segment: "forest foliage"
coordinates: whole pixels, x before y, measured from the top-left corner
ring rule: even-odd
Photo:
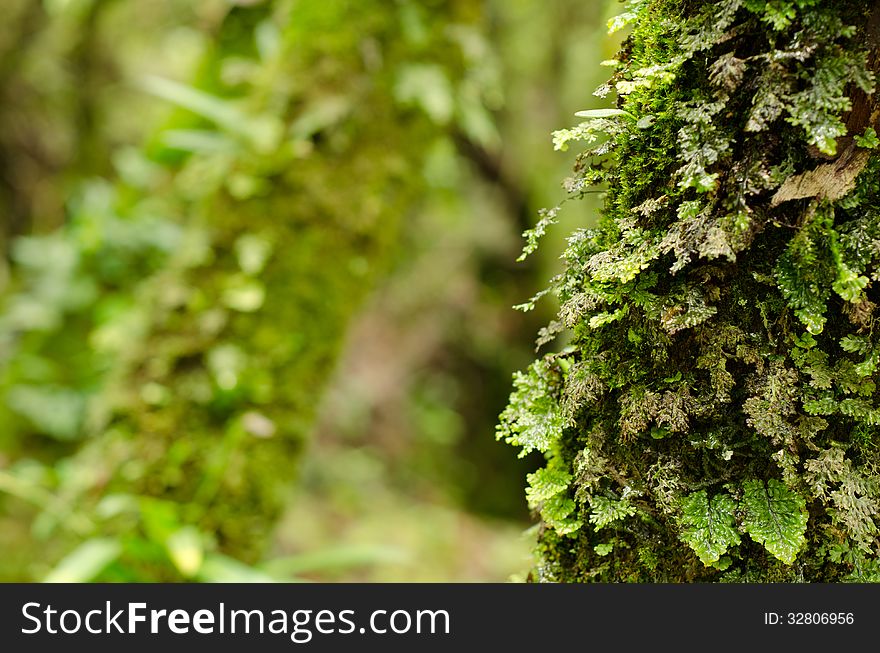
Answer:
[[[15,463],[2,471],[3,490],[39,510],[32,527],[48,561],[67,555],[49,579],[162,580],[248,577],[243,563],[259,562],[296,472],[298,459],[350,319],[387,263],[402,223],[424,192],[422,144],[443,136],[453,122],[478,143],[493,136],[484,98],[490,83],[467,59],[479,55],[478,12],[459,2],[425,9],[406,2],[389,11],[343,0],[332,2],[281,2],[221,8],[202,15],[191,60],[174,79],[145,73],[133,80],[141,97],[153,97],[173,109],[139,142],[111,153],[97,135],[96,153],[108,158],[75,182],[60,228],[16,237],[9,246],[16,273],[0,318],[3,451]],[[92,2],[48,8],[41,18],[44,36],[66,28],[85,42],[113,3]],[[24,63],[13,73],[30,74]]]
[[[876,3],[814,0],[693,2],[686,0],[631,0],[609,27],[632,29],[597,95],[616,95],[616,108],[582,112],[582,123],[554,134],[556,149],[578,148],[578,162],[565,184],[573,201],[598,188],[606,192],[599,226],[573,232],[564,253],[566,267],[548,290],[559,297],[561,309],[538,343],[565,332],[571,340],[515,377],[510,404],[502,415],[497,437],[519,447],[544,453],[547,466],[530,476],[527,498],[541,518],[536,579],[571,581],[880,581],[880,414],[876,322],[880,219],[877,70],[880,47],[880,9]],[[526,255],[558,215],[554,208],[528,237]]]
[[[512,370],[529,359],[529,335],[548,313],[522,317],[508,310],[555,258],[514,268],[518,232],[531,225],[534,208],[550,200],[562,162],[546,146],[547,134],[598,75],[588,62],[608,55],[597,27],[606,3],[557,2],[202,0],[7,0],[0,32],[0,483],[0,578],[7,580],[270,580],[302,577],[364,579],[502,579],[518,567],[525,508],[517,477],[534,468],[534,460],[512,461],[490,435]]]

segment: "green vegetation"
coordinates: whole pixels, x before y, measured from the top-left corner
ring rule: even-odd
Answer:
[[[519,480],[538,460],[515,460],[490,435],[509,390],[509,372],[530,360],[531,335],[553,310],[523,315],[509,310],[559,263],[553,255],[515,265],[520,234],[556,192],[556,180],[571,163],[546,147],[548,131],[581,105],[583,88],[596,84],[603,72],[589,63],[609,56],[616,46],[604,37],[605,2],[551,1],[155,0],[7,0],[0,32],[0,482],[0,580],[503,580],[524,567],[527,510]]]
[[[565,182],[573,200],[581,198],[598,184],[607,191],[599,227],[571,234],[565,254],[566,269],[551,285],[561,302],[559,315],[540,339],[566,331],[572,340],[515,377],[515,390],[500,422],[499,439],[546,455],[546,468],[529,476],[528,501],[541,515],[536,579],[564,581],[880,581],[880,405],[877,388],[878,342],[874,330],[880,246],[880,189],[878,185],[876,69],[880,48],[880,7],[874,3],[818,0],[693,2],[681,0],[632,0],[610,27],[632,29],[599,95],[617,92],[617,109],[583,112],[584,123],[555,133],[556,148],[581,148],[573,175]],[[530,236],[526,254],[556,215],[554,209]]]
[[[871,581],[880,579],[880,401],[877,388],[880,344],[874,330],[880,267],[880,111],[875,92],[880,56],[880,9],[875,2],[816,0],[628,0],[606,26],[614,1],[551,0],[5,0],[0,51],[0,580],[142,581],[291,580],[503,580],[523,566],[528,509],[540,516],[534,581]],[[497,438],[520,448],[519,460],[490,435],[503,409]]]
[[[406,2],[393,11],[376,11],[374,4],[341,0],[233,7],[218,16],[190,84],[153,76],[137,79],[144,91],[178,108],[141,149],[127,149],[116,162],[117,173],[108,180],[83,179],[61,230],[16,239],[11,249],[18,273],[15,290],[7,296],[0,329],[5,344],[2,370],[4,449],[22,462],[2,472],[6,489],[42,509],[35,523],[52,559],[84,540],[60,569],[77,569],[76,578],[114,580],[207,579],[231,559],[250,564],[259,561],[297,469],[297,461],[349,321],[382,270],[400,227],[423,193],[424,144],[442,135],[454,117],[466,127],[483,119],[479,80],[466,78],[463,39],[479,15],[462,2],[424,10]],[[36,463],[61,455],[52,467]]]

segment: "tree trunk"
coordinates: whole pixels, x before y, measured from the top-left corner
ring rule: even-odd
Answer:
[[[529,477],[528,501],[541,515],[537,579],[568,581],[879,581],[878,525],[880,510],[880,405],[877,388],[880,341],[874,332],[880,245],[878,105],[874,82],[878,56],[879,3],[822,0],[789,2],[648,0],[633,3],[617,23],[633,23],[608,88],[618,91],[618,110],[586,113],[584,124],[555,134],[558,148],[582,141],[588,144],[569,183],[575,197],[597,181],[608,184],[605,206],[597,228],[575,234],[566,253],[567,269],[555,286],[562,302],[560,321],[574,333],[571,347],[544,357],[515,379],[516,389],[502,418],[498,437],[547,456],[547,466]]]
[[[112,363],[112,372],[98,379],[104,390],[89,405],[86,443],[63,465],[74,473],[61,474],[57,496],[85,519],[78,532],[116,554],[101,580],[167,580],[209,577],[201,562],[228,556],[249,564],[260,559],[291,482],[324,384],[328,380],[348,322],[392,253],[399,224],[419,205],[426,145],[444,135],[452,115],[433,115],[421,73],[450,84],[438,90],[454,112],[457,85],[463,74],[462,47],[447,28],[481,19],[467,1],[404,15],[399,5],[348,0],[309,0],[234,7],[223,21],[194,88],[158,79],[145,82],[149,91],[181,107],[149,144],[143,185],[117,182],[108,212],[130,226],[147,216],[175,220],[171,261],[122,300],[121,317],[85,328],[91,345]],[[120,250],[91,252],[86,264],[102,271]],[[53,557],[71,548],[70,538],[55,537]],[[408,75],[415,94],[401,90]],[[133,239],[119,246],[137,248]]]

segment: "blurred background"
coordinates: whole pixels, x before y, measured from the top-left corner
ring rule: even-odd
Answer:
[[[556,272],[564,235],[594,221],[595,203],[566,204],[540,253],[518,264],[524,232],[561,199],[574,154],[553,151],[550,132],[575,123],[574,112],[610,104],[595,94],[620,41],[606,27],[620,6],[606,0],[3,0],[0,32],[0,580],[134,581],[315,580],[340,581],[501,581],[520,578],[532,562],[523,477],[539,463],[494,440],[494,425],[510,391],[511,374],[531,361],[537,333],[556,313],[551,298],[526,314],[511,309],[544,288]]]

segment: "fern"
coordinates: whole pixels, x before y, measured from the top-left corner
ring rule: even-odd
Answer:
[[[576,508],[575,502],[569,497],[567,492],[573,477],[569,473],[558,469],[544,468],[528,475],[529,486],[526,492],[528,503],[530,508],[539,510],[544,521],[561,535],[566,535],[574,532],[580,528],[580,522],[574,515]]]
[[[793,563],[797,554],[806,543],[805,534],[808,518],[803,497],[791,491],[776,479],[770,479],[765,486],[764,482],[757,480],[746,481],[743,485],[744,494],[743,505],[745,512],[743,523],[744,530],[757,542],[761,544],[775,557],[789,565]]]
[[[600,530],[616,522],[623,520],[636,514],[636,508],[631,504],[627,498],[617,499],[613,499],[603,496],[596,496],[591,498],[590,502],[591,506],[591,511],[589,515],[589,522],[594,526],[596,531]]]
[[[729,495],[723,494],[716,495],[709,499],[705,490],[690,494],[682,500],[682,538],[696,553],[704,565],[712,565],[718,562],[721,557],[729,548],[740,544],[741,539],[734,527],[734,512],[737,505]]]
[[[536,361],[525,374],[517,372],[514,377],[515,390],[510,406],[502,413],[496,437],[514,445],[522,447],[520,458],[533,451],[547,452],[560,437],[565,421],[549,386],[550,365],[544,361]]]

